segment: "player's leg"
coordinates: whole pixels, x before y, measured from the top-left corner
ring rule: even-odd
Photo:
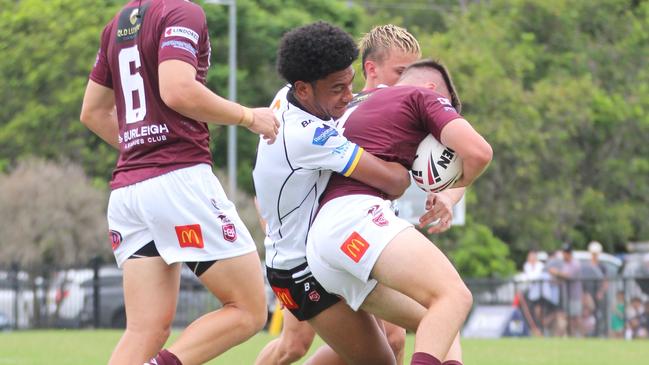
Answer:
[[[380,365],[384,364],[395,365],[396,361],[385,336],[374,317],[363,311],[353,311],[345,302],[340,301],[308,321],[324,341],[350,365],[358,365],[369,364]]]
[[[180,264],[168,265],[159,257],[148,257],[126,260],[123,266],[123,281],[126,317],[126,330],[115,348],[109,361],[109,365],[141,365],[157,353],[167,340],[175,313],[180,279]]]
[[[249,338],[263,328],[266,320],[266,301],[264,292],[262,274],[257,253],[253,252],[247,254],[217,261],[198,278],[223,304],[222,308],[204,315],[189,325],[175,342],[169,347],[169,351],[177,356],[184,365],[202,364]]]
[[[406,330],[403,328],[387,321],[383,321],[383,324],[388,342],[396,358],[398,364],[403,364],[404,358],[405,341],[406,335]]]
[[[280,336],[270,342],[262,349],[255,362],[256,365],[286,365],[294,363],[303,357],[308,351],[316,334],[307,321],[299,321],[287,308],[282,308],[284,318],[282,330]]]
[[[348,365],[328,344],[322,344],[315,352],[315,353],[304,362],[304,365]]]
[[[444,359],[471,308],[472,302],[471,293],[462,281],[458,273],[441,251],[414,228],[407,228],[396,235],[382,251],[371,272],[371,276],[379,282],[412,298],[425,307],[427,311],[416,331],[415,352],[425,353],[433,356],[437,359]],[[399,308],[383,308],[387,311],[399,311]]]

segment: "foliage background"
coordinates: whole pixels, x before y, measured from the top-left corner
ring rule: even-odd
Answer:
[[[336,23],[358,38],[373,26],[390,22],[408,28],[420,41],[424,56],[443,60],[451,69],[465,106],[465,115],[494,147],[494,162],[469,192],[467,208],[469,224],[433,238],[452,258],[466,276],[508,275],[530,248],[553,250],[566,240],[583,249],[592,238],[602,242],[607,252],[623,251],[625,242],[649,239],[649,75],[649,0],[488,0],[321,1],[315,0],[238,0],[238,97],[244,105],[265,106],[282,83],[274,71],[275,52],[280,36],[290,28],[321,19]],[[107,184],[117,154],[77,122],[81,100],[98,45],[100,31],[124,1],[88,0],[0,0],[0,101],[0,173],[6,176],[18,173],[22,161],[36,157],[59,165],[78,164],[89,179],[82,181],[107,196]],[[211,32],[214,52],[207,85],[216,92],[227,96],[227,7],[204,5]],[[251,171],[257,137],[240,129],[238,183],[251,194]],[[217,168],[226,166],[225,127],[212,128],[212,151]],[[0,202],[10,202],[14,195],[2,190]],[[39,213],[48,216],[61,207],[52,207]],[[251,226],[257,224],[253,212],[246,219]],[[359,72],[355,90],[364,82]],[[65,194],[65,186],[51,189]],[[0,205],[0,210],[6,212],[10,205]],[[95,225],[100,234],[106,227]],[[110,254],[104,243],[103,253]]]

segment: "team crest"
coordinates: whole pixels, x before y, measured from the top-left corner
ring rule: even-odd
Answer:
[[[234,242],[237,238],[237,234],[235,225],[223,214],[220,214],[217,218],[221,219],[222,227],[222,231],[224,239],[230,242]]]
[[[382,208],[378,205],[374,205],[368,210],[368,214],[373,216],[372,221],[372,222],[376,224],[377,226],[382,227],[389,225],[389,222],[385,217],[382,211]]]
[[[119,246],[121,243],[123,239],[121,233],[115,230],[109,230],[109,239],[111,243],[112,250],[116,250]]]
[[[308,294],[309,299],[313,302],[318,302],[320,299],[320,295],[315,289]]]

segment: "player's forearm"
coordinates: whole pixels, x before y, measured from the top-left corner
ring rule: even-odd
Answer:
[[[183,85],[177,86],[177,91],[166,93],[162,100],[171,108],[177,112],[192,119],[209,123],[225,125],[237,125],[244,117],[244,107],[237,103],[232,102],[219,96],[197,81],[193,80]]]
[[[490,151],[482,154],[475,155],[470,158],[463,159],[463,170],[461,179],[453,186],[457,188],[469,186],[474,181],[482,174],[487,167],[491,160],[492,155]]]

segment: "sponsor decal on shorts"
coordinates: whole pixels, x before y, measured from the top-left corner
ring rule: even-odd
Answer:
[[[345,241],[342,245],[341,248],[342,251],[355,262],[358,263],[361,259],[370,246],[368,242],[361,236],[357,232],[353,232]]]
[[[122,236],[120,232],[115,230],[109,230],[109,239],[111,243],[112,250],[116,250],[119,246],[123,240]]]
[[[313,139],[312,144],[317,145],[324,146],[330,137],[336,136],[338,135],[338,131],[330,126],[325,124],[321,127],[316,128]]]
[[[204,248],[204,243],[201,228],[199,224],[191,224],[193,225],[175,226],[175,231],[181,248]]]
[[[230,221],[228,217],[223,214],[221,214],[217,217],[222,220],[221,221],[222,225],[222,230],[224,239],[230,242],[234,242],[237,238],[237,234],[235,225]]]
[[[376,224],[377,226],[382,227],[389,225],[389,222],[385,217],[382,211],[382,208],[378,205],[374,205],[368,210],[368,214],[373,216],[372,221],[372,222]]]
[[[291,294],[288,288],[282,288],[274,286],[270,286],[274,292],[276,296],[284,307],[290,310],[293,309],[297,309],[300,307],[296,303]]]
[[[175,36],[182,37],[188,39],[196,44],[198,43],[199,38],[199,34],[190,28],[177,26],[167,27],[164,33],[165,38],[170,37],[177,37]]]
[[[308,295],[309,299],[313,302],[317,302],[319,301],[321,297],[319,293],[315,290],[312,290]]]

